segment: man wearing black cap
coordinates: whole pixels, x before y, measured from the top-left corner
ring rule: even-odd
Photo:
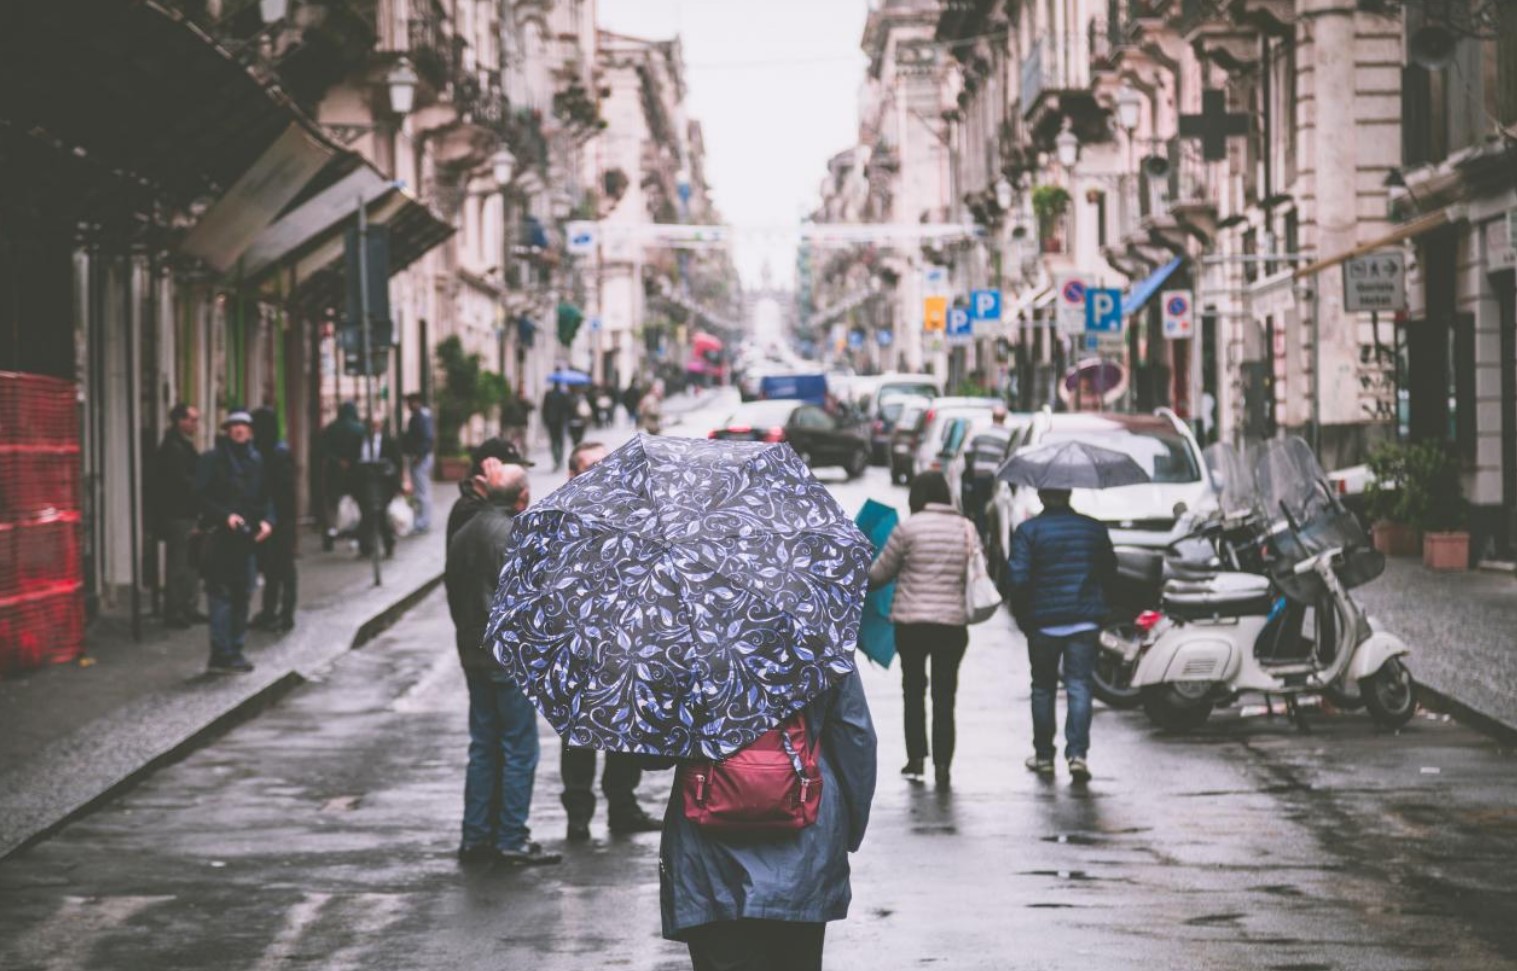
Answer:
[[[458,530],[488,503],[487,490],[483,466],[486,459],[494,458],[504,464],[528,468],[535,464],[525,458],[514,443],[502,437],[492,437],[471,450],[471,465],[468,477],[459,483],[460,497],[451,508],[446,528],[446,542],[450,545]]]
[[[233,410],[222,424],[224,435],[218,439],[215,447],[201,456],[197,467],[196,486],[202,524],[210,547],[202,565],[210,611],[210,668],[214,672],[250,672],[254,667],[243,654],[251,596],[256,577],[255,547],[270,536],[276,517],[260,455],[252,444],[252,417],[244,410]]]

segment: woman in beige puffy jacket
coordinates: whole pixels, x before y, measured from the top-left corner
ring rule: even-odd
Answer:
[[[901,774],[919,780],[929,751],[926,724],[926,695],[930,660],[933,716],[931,748],[937,785],[945,789],[950,783],[950,768],[955,742],[954,706],[960,665],[968,642],[965,586],[970,555],[979,542],[968,522],[952,505],[947,482],[941,473],[929,472],[915,477],[908,498],[911,516],[895,528],[869,572],[871,586],[898,580],[891,613],[902,674],[907,762]]]

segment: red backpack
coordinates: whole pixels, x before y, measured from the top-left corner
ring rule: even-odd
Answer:
[[[803,714],[797,713],[725,760],[684,763],[680,766],[677,784],[683,793],[684,817],[702,828],[725,832],[765,832],[798,830],[816,822],[823,783],[817,761],[817,746],[810,744]]]

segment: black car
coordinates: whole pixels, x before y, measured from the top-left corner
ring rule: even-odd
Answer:
[[[893,425],[888,444],[888,465],[893,483],[910,485],[913,475],[913,459],[920,442],[920,437],[926,423],[927,415],[932,405],[932,399],[924,396],[913,396],[902,401],[902,409]]]
[[[841,420],[820,407],[802,400],[780,399],[746,403],[740,406],[722,426],[710,432],[708,438],[735,441],[788,442],[810,467],[842,467],[851,479],[862,476],[869,466],[870,442],[864,432],[851,423]]]

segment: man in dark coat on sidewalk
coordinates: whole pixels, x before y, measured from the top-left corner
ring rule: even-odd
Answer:
[[[527,823],[539,753],[536,712],[524,693],[482,645],[501,567],[505,561],[514,517],[528,506],[530,491],[525,469],[491,458],[482,463],[484,503],[448,542],[445,583],[450,614],[456,629],[456,646],[468,685],[470,740],[459,861],[465,865],[495,861],[519,867],[558,863],[560,854],[546,852],[532,839]]]
[[[191,549],[197,518],[198,501],[195,485],[199,454],[194,444],[199,418],[198,410],[180,401],[169,413],[170,423],[154,456],[152,502],[155,530],[166,546],[166,586],[163,613],[165,626],[181,630],[208,618],[198,610],[198,573]]]
[[[534,464],[523,456],[514,443],[502,437],[492,437],[471,450],[471,465],[468,476],[459,483],[459,497],[450,508],[445,537],[449,545],[461,527],[488,503],[483,465],[487,460],[494,459],[501,463],[528,468]]]
[[[358,501],[361,514],[359,530],[360,558],[372,557],[376,536],[381,543],[385,557],[393,556],[397,536],[388,514],[388,507],[392,499],[405,489],[403,457],[399,443],[388,431],[382,417],[375,415],[360,440],[353,492]]]
[[[565,451],[565,437],[573,405],[573,399],[562,384],[554,384],[545,395],[541,410],[541,417],[549,437],[555,473],[563,468]]]
[[[337,417],[322,429],[319,445],[318,469],[320,473],[319,490],[320,498],[318,506],[323,533],[323,550],[330,551],[334,548],[337,535],[338,506],[343,496],[353,494],[355,468],[364,433],[355,402],[344,402],[339,405]]]
[[[607,752],[600,786],[607,802],[609,830],[617,834],[657,831],[662,828],[662,823],[643,810],[637,799],[636,789],[641,780],[641,767],[638,757],[622,753]],[[596,805],[594,790],[596,755],[595,749],[572,747],[563,740],[561,751],[561,777],[564,788],[560,799],[568,815],[567,838],[573,842],[590,839],[590,824]],[[608,454],[605,445],[595,442],[583,442],[575,447],[568,459],[569,479],[584,473]]]
[[[203,564],[210,611],[210,671],[247,673],[254,668],[243,654],[252,590],[256,579],[255,548],[269,537],[277,520],[266,481],[263,462],[252,442],[252,418],[246,411],[236,410],[229,413],[215,447],[201,456],[197,467],[196,484],[202,527],[208,534],[205,541],[210,544]]]
[[[1106,591],[1115,575],[1116,557],[1106,526],[1070,508],[1070,490],[1040,489],[1043,512],[1020,525],[1013,535],[1008,574],[1013,613],[1028,641],[1032,675],[1031,703],[1034,731],[1034,755],[1026,761],[1027,768],[1042,775],[1054,774],[1056,722],[1055,704],[1061,661],[1067,690],[1066,755],[1072,779],[1079,782],[1089,781],[1088,752],[1092,709],[1091,678],[1099,646],[1098,633],[1109,612]]]

